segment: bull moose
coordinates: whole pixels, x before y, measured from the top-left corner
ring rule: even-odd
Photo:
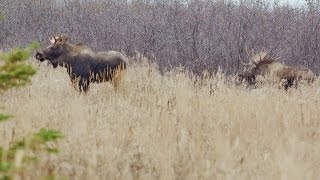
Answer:
[[[239,75],[240,81],[245,80],[251,85],[255,85],[257,76],[268,77],[276,83],[281,83],[285,90],[294,85],[297,87],[298,83],[303,80],[308,81],[306,82],[311,83],[314,81],[315,75],[311,70],[305,67],[292,67],[279,62],[279,59],[273,55],[264,51],[262,51],[256,54],[251,53],[250,57],[250,63],[241,63],[247,67],[244,71],[240,72]]]
[[[73,84],[78,85],[79,90],[82,92],[88,92],[90,83],[98,83],[106,81],[111,81],[114,86],[116,87],[120,81],[123,73],[126,68],[127,64],[127,60],[121,53],[116,51],[100,52],[96,52],[84,44],[82,43],[76,44],[76,45],[68,43],[68,37],[65,35],[54,36],[51,40],[51,45],[47,47],[36,53],[36,59],[42,62],[47,59],[52,65],[55,69],[59,64],[59,66],[67,68],[67,71],[70,77]]]

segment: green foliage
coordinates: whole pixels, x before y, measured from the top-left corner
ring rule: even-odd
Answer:
[[[40,46],[36,43],[32,43],[31,45],[25,48],[18,48],[14,49],[9,52],[0,54],[0,64],[4,64],[0,66],[0,92],[15,87],[26,85],[29,81],[30,77],[36,73],[35,69],[30,65],[26,64],[26,62],[30,56],[33,50]]]
[[[5,18],[5,16],[4,15],[0,13],[0,23],[4,22]]]
[[[58,131],[53,130],[49,130],[45,129],[42,128],[39,132],[34,135],[34,137],[40,140],[45,142],[49,141],[53,141],[63,137],[62,133]]]
[[[10,179],[14,176],[18,176],[26,173],[22,167],[27,167],[31,166],[37,162],[39,158],[37,157],[42,153],[53,153],[57,152],[57,148],[52,148],[50,145],[57,140],[64,136],[58,131],[47,129],[40,129],[40,131],[24,138],[23,139],[12,144],[8,149],[4,149],[0,147],[0,180],[8,178]]]
[[[35,43],[33,43],[27,47],[23,48],[18,48],[14,49],[9,52],[5,53],[0,53],[0,93],[11,88],[24,85],[28,82],[30,77],[36,73],[35,69],[31,66],[26,64],[26,62],[30,56],[32,51],[40,46],[38,45],[40,44],[33,42]],[[0,114],[0,122],[7,121],[7,120],[13,116],[11,116]]]
[[[8,180],[18,178],[23,179],[28,173],[29,168],[35,165],[43,153],[57,153],[59,149],[52,147],[52,143],[63,137],[62,133],[56,130],[44,129],[40,129],[39,132],[35,133],[30,136],[26,136],[21,140],[12,143],[8,149],[6,149],[0,146],[0,180]],[[34,68],[26,63],[26,62],[30,57],[33,50],[39,47],[39,43],[33,43],[27,47],[23,48],[22,47],[14,49],[9,52],[0,54],[0,93],[11,88],[26,85],[29,81],[31,76],[35,74],[36,72]],[[0,122],[6,121],[13,116],[0,114]],[[48,177],[55,178],[50,172]],[[33,174],[30,171],[28,175]]]
[[[0,122],[3,122],[9,120],[9,118],[13,117],[12,116],[0,114]]]

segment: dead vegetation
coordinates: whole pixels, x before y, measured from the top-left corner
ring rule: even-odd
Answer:
[[[32,80],[32,84],[22,89],[14,89],[0,96],[1,101],[7,113],[15,116],[15,120],[0,124],[1,145],[6,146],[21,136],[44,127],[61,130],[66,137],[58,144],[60,151],[58,158],[47,157],[47,161],[36,169],[29,169],[38,175],[44,170],[50,169],[59,174],[70,179],[263,179],[318,179],[320,163],[319,103],[320,93],[318,79],[310,86],[300,86],[296,89],[289,89],[287,92],[271,86],[265,86],[251,90],[227,83],[224,75],[218,73],[213,77],[209,77],[198,83],[188,73],[177,70],[171,71],[162,76],[154,67],[133,63],[128,69],[128,73],[122,85],[115,90],[109,83],[93,84],[88,94],[81,94],[73,88],[65,69],[59,67],[55,69],[42,63],[37,74]]]

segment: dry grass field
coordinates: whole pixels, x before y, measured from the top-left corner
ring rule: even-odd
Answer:
[[[26,178],[40,176],[49,171],[68,179],[229,179],[282,179],[287,180],[316,179],[320,178],[320,84],[318,80],[311,86],[301,86],[297,89],[291,89],[287,92],[270,86],[265,86],[252,90],[228,82],[221,74],[197,82],[187,73],[176,70],[162,75],[153,67],[132,63],[121,86],[115,91],[110,83],[92,84],[89,94],[81,94],[73,88],[66,70],[62,68],[54,69],[44,63],[39,65],[38,72],[32,79],[31,84],[25,87],[8,91],[0,96],[0,100],[5,113],[14,115],[15,119],[0,124],[0,145],[7,147],[13,141],[38,130],[43,127],[61,130],[66,137],[56,143],[60,150],[58,156],[49,156],[38,165],[30,169],[30,173]]]

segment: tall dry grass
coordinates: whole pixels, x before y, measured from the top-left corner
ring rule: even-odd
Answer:
[[[49,169],[62,176],[71,179],[317,179],[320,175],[320,118],[319,103],[320,98],[319,81],[311,86],[301,86],[297,89],[292,89],[287,92],[280,89],[266,86],[252,90],[229,83],[221,73],[197,82],[190,74],[176,70],[163,75],[157,72],[156,68],[139,63],[131,65],[121,87],[115,91],[110,83],[92,84],[89,94],[79,94],[72,86],[65,69],[54,69],[42,63],[38,72],[28,87],[12,90],[0,96],[0,100],[6,112],[15,116],[14,120],[0,124],[0,145],[8,146],[12,141],[26,134],[34,132],[41,127],[46,127],[61,130],[66,136],[59,144],[60,152],[57,157],[48,157],[39,167],[29,170],[35,175],[41,175],[44,171]]]

